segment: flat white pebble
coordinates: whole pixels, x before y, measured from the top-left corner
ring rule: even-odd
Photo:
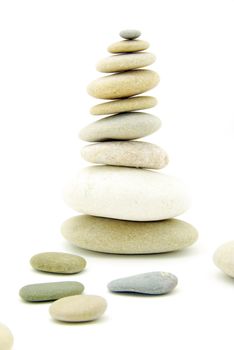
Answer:
[[[64,192],[64,198],[67,204],[73,209],[79,212],[91,215],[125,220],[142,221],[153,221],[162,220],[174,217],[181,214],[189,208],[189,199],[184,184],[176,178],[153,171],[147,170],[113,166],[91,166],[81,170],[81,171],[68,185]]]

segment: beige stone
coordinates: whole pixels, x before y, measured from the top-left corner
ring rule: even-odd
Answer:
[[[130,70],[145,67],[150,65],[155,62],[156,58],[153,54],[146,52],[137,52],[139,53],[134,53],[124,54],[114,55],[101,59],[98,63],[96,67],[97,70],[101,72],[108,73],[118,72]]]
[[[159,77],[157,73],[153,71],[140,69],[141,70],[136,70],[119,73],[101,77],[97,79],[90,83],[87,89],[88,92],[91,96],[102,99],[112,99],[123,98],[132,96],[143,93],[153,88],[157,85],[159,81]]]
[[[141,40],[121,40],[123,41],[119,41],[112,44],[108,47],[108,51],[111,53],[125,53],[141,51],[148,49],[150,45],[149,44],[147,41]]]
[[[146,254],[168,252],[182,249],[191,245],[197,240],[198,236],[197,230],[191,225],[183,221],[175,219],[166,220],[154,222],[140,222],[117,220],[105,218],[101,218],[85,215],[81,215],[70,218],[62,224],[62,234],[71,243],[81,248],[100,252],[120,254]]]
[[[127,140],[134,139],[146,136],[151,134],[160,128],[161,124],[160,119],[153,115],[147,113],[137,112],[129,112],[110,116],[99,120],[95,122],[88,125],[80,131],[79,136],[84,141],[94,142],[114,139],[121,140]]]
[[[11,350],[13,345],[13,336],[11,332],[8,327],[7,328],[4,324],[0,323],[0,350]]]
[[[168,163],[168,156],[166,152],[160,147],[150,143],[138,141],[112,141],[110,142],[106,142],[98,143],[86,146],[81,150],[81,154],[84,159],[89,162],[99,164],[103,164],[119,166],[134,167],[139,168],[160,169],[164,168]]]
[[[157,103],[157,101],[155,97],[147,96],[138,96],[130,98],[116,100],[103,103],[94,106],[90,109],[90,113],[94,115],[105,115],[133,111],[146,109],[154,107]]]
[[[52,317],[57,320],[67,322],[85,322],[94,320],[100,318],[106,310],[107,306],[106,300],[102,297],[94,295],[76,295],[62,298],[54,302],[51,306],[49,310]]]
[[[216,251],[213,258],[215,265],[226,274],[231,277],[234,278],[234,241],[230,241],[220,246]]]

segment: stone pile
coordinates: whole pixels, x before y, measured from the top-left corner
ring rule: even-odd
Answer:
[[[151,53],[145,51],[149,46],[148,42],[138,39],[141,33],[133,29],[119,33],[123,39],[109,46],[108,50],[112,55],[99,61],[97,65],[97,70],[104,73],[112,73],[94,80],[88,87],[88,93],[93,97],[110,101],[98,104],[91,108],[91,114],[98,116],[103,115],[109,115],[90,124],[80,131],[80,138],[85,141],[93,143],[82,148],[81,155],[86,161],[97,164],[83,169],[66,188],[64,197],[68,205],[75,210],[84,214],[69,219],[62,225],[62,232],[66,239],[79,247],[100,252],[123,254],[134,254],[157,253],[172,251],[184,248],[195,242],[197,238],[197,230],[189,224],[173,218],[188,210],[189,204],[189,199],[184,186],[179,179],[154,171],[164,168],[168,163],[168,155],[162,148],[151,143],[136,140],[153,133],[160,128],[161,122],[159,118],[151,114],[138,111],[154,107],[158,101],[152,96],[137,96],[155,87],[159,81],[159,76],[155,71],[144,68],[155,62],[155,56]]]

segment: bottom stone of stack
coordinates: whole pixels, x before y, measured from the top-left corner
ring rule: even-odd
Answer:
[[[126,221],[85,215],[80,215],[71,218],[64,222],[61,229],[64,237],[71,243],[81,248],[104,253],[123,254],[148,254],[169,252],[179,250],[187,247],[193,244],[198,239],[198,231],[191,225],[183,221],[175,219],[170,219],[161,221],[147,222]]]

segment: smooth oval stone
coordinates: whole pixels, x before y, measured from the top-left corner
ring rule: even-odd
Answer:
[[[84,291],[84,287],[80,282],[63,281],[65,282],[55,282],[45,283],[33,284],[27,285],[20,289],[19,294],[23,300],[30,302],[36,302],[56,300],[64,297],[69,296],[80,294]]]
[[[151,221],[162,220],[174,217],[181,214],[189,208],[189,199],[184,185],[176,178],[148,170],[111,166],[90,166],[82,170],[67,187],[64,194],[64,198],[67,204],[73,209],[79,212],[91,215],[118,219],[138,221]]]
[[[8,327],[7,328],[4,324],[0,323],[0,350],[8,350],[12,349],[14,339],[12,334]]]
[[[125,292],[145,294],[156,295],[166,294],[171,292],[176,286],[178,282],[177,277],[170,273],[166,272],[148,272],[150,273],[145,273],[123,278],[117,279],[113,281],[108,284],[108,289],[112,292]]]
[[[102,99],[115,99],[128,97],[143,93],[153,88],[157,85],[159,81],[159,77],[157,73],[153,71],[149,70],[136,70],[113,74],[99,78],[90,83],[87,89],[88,92],[91,96]]]
[[[133,29],[127,29],[120,31],[120,33],[119,34],[122,38],[130,40],[137,39],[139,36],[140,38],[141,32],[139,30]]]
[[[175,219],[166,220],[154,222],[139,222],[102,218],[86,215],[80,215],[71,218],[64,222],[61,229],[63,236],[71,243],[81,248],[99,252],[119,254],[148,254],[169,252],[183,249],[193,244],[198,239],[198,232],[193,226],[183,221]]]
[[[103,103],[94,106],[90,109],[90,113],[94,115],[105,115],[119,113],[128,112],[138,110],[146,109],[154,107],[157,103],[157,101],[155,97],[147,96],[138,96],[130,98],[116,100]]]
[[[32,267],[37,270],[47,272],[65,274],[72,274],[80,272],[85,268],[86,264],[85,259],[79,256],[71,254],[66,253],[54,252],[46,252],[35,255],[31,258],[30,262]]]
[[[101,72],[108,73],[118,72],[125,71],[148,66],[154,63],[156,59],[156,58],[153,54],[146,52],[141,52],[137,53],[132,53],[126,54],[114,55],[101,59],[98,63],[96,67],[97,70]]]
[[[65,297],[54,302],[51,306],[49,310],[52,317],[57,320],[67,322],[85,322],[94,320],[100,318],[106,310],[107,306],[106,300],[102,297],[93,295],[79,295],[77,296]]]
[[[215,265],[226,274],[231,277],[234,278],[234,241],[230,241],[220,246],[216,251],[213,258]]]
[[[88,125],[80,131],[79,136],[82,140],[92,142],[102,141],[115,139],[118,140],[128,140],[140,138],[149,135],[153,133],[159,129],[161,125],[160,119],[153,115],[147,113],[137,112],[129,112],[110,116],[101,119]]]
[[[116,42],[112,44],[108,47],[108,51],[111,53],[125,53],[141,51],[145,50],[149,48],[149,44],[147,41],[139,40],[121,40],[123,41]]]
[[[92,163],[101,164],[130,167],[142,168],[157,169],[161,169],[165,167],[168,163],[168,156],[166,152],[160,147],[150,143],[137,141],[113,141],[109,142],[105,142],[88,145],[84,147],[81,151],[81,156],[87,161]]]

